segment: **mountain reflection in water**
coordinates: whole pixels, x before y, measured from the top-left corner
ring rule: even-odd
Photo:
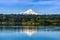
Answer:
[[[24,27],[26,28],[17,29],[19,28],[13,29],[8,29],[10,28],[6,29],[5,28],[0,30],[0,40],[60,40],[60,31],[55,31],[59,29],[59,27],[58,26],[50,28],[52,27],[49,28],[47,27],[42,27],[44,26],[37,28],[31,27],[33,28],[26,27],[28,28]],[[17,25],[16,27],[18,27]]]
[[[37,32],[37,30],[32,29],[28,30],[30,29],[23,29],[25,30],[21,31],[29,36],[33,36],[32,35]]]

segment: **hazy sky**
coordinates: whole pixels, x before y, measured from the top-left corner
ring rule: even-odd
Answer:
[[[6,14],[10,13],[8,14],[13,13],[18,13],[23,12],[29,9],[35,10],[34,11],[39,13],[42,14],[60,14],[60,0],[0,0],[0,13],[5,13],[3,14],[8,13]]]

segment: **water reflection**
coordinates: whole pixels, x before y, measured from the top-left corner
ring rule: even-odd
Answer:
[[[52,31],[52,30],[59,29],[59,27],[56,28],[56,27],[53,27],[53,28],[50,27],[50,28],[46,27],[45,28],[43,26],[38,28],[34,28],[34,27],[27,27],[27,28],[26,27],[25,28],[22,28],[20,29],[20,28],[19,29],[17,28],[17,29],[10,29],[8,28],[8,29],[3,29],[3,30],[0,30],[0,40],[60,40],[60,31]],[[47,31],[49,29],[49,31]],[[18,26],[15,26],[18,27]],[[51,29],[53,29],[51,30]]]
[[[29,36],[33,36],[32,35],[37,32],[37,30],[35,29],[23,29],[23,31],[21,31]]]
[[[32,30],[33,29],[39,31],[60,31],[60,26],[0,26],[0,30],[6,30],[4,29],[9,30],[16,30],[21,31],[19,30],[27,29]]]

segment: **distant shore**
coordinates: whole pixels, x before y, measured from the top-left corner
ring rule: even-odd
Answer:
[[[39,26],[43,25],[46,26],[50,25],[55,26],[60,26],[60,15],[28,15],[16,14],[7,14],[9,15],[5,14],[0,14],[0,26]]]

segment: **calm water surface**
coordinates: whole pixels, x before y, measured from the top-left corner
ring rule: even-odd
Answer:
[[[33,30],[28,29],[25,29],[21,30],[17,31],[19,30],[0,30],[0,40],[60,40],[60,31],[44,31],[45,29],[44,30],[38,29],[40,30],[31,29]],[[54,27],[54,29],[55,29],[55,28]]]

